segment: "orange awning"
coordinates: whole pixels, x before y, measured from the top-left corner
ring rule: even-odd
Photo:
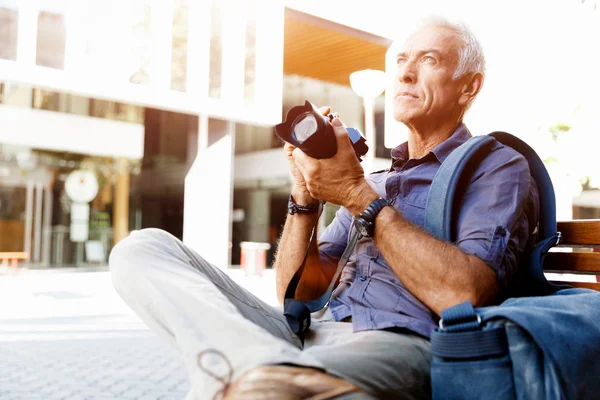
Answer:
[[[387,39],[294,10],[288,8],[285,13],[284,44],[284,74],[293,74],[313,78],[320,80],[350,86],[349,75],[355,71],[365,69],[374,69],[385,70],[385,53],[391,41]]]

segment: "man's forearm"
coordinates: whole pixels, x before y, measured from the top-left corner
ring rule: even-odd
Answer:
[[[494,299],[498,287],[494,271],[478,258],[465,254],[455,246],[437,239],[412,224],[392,207],[384,207],[377,216],[374,241],[387,263],[410,292],[432,310],[439,315],[443,309],[469,299],[474,305],[483,305]],[[379,196],[367,187],[362,187],[347,207],[352,215],[357,215]]]
[[[394,208],[386,207],[377,218],[375,236],[375,242],[388,264],[407,288],[412,293],[438,315],[446,308],[467,300],[478,306],[488,303],[495,298],[497,287],[495,272],[482,261],[474,256],[468,255],[455,246],[435,238],[406,220]]]
[[[294,275],[303,262],[310,239],[310,235],[318,217],[317,213],[311,214],[296,214],[287,216],[283,231],[279,242],[274,264],[276,275],[276,288],[278,299],[282,305],[286,290]],[[307,270],[315,270],[319,268],[320,258],[315,238],[309,250],[307,261],[303,275],[303,280],[302,285],[306,288],[314,287],[318,290],[318,282],[304,282],[304,276],[315,276],[315,274],[306,274]],[[292,193],[297,204],[304,204],[315,200],[299,192]],[[306,294],[311,297],[311,292]],[[321,276],[320,272],[317,276]]]

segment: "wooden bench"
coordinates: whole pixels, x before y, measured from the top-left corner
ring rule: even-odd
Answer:
[[[10,264],[12,268],[17,269],[19,259],[20,260],[25,260],[29,259],[29,254],[25,252],[0,252],[0,260],[2,260],[2,266],[8,266],[8,263],[10,259]]]
[[[569,280],[568,282],[571,286],[597,290],[600,292],[600,220],[575,220],[573,221],[558,222],[557,229],[562,235],[562,239],[559,245],[551,250],[547,256],[544,264],[545,272],[551,273],[570,274],[576,274],[581,277],[585,276],[590,282],[576,282]]]

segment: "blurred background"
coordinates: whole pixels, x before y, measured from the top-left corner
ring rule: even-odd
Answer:
[[[373,170],[388,166],[389,150],[406,139],[401,125],[385,115],[385,94],[363,97],[350,84],[349,74],[365,69],[386,70],[386,51],[394,41],[401,40],[420,17],[433,12],[466,21],[481,40],[487,57],[488,73],[484,88],[465,120],[475,135],[503,129],[520,136],[536,148],[552,171],[559,193],[559,219],[600,217],[600,167],[593,161],[600,128],[599,21],[598,1],[563,0],[484,4],[465,1],[430,3],[374,1],[364,4],[350,2],[244,1],[227,8],[228,1],[136,1],[0,0],[0,251],[26,252],[29,267],[63,267],[105,262],[112,246],[133,230],[159,226],[177,236],[222,268],[241,264],[241,242],[268,243],[267,265],[271,260],[284,218],[291,180],[272,125],[280,122],[290,108],[309,100],[318,105],[330,105],[347,123],[369,134],[373,160],[365,168]],[[71,173],[84,171],[91,189],[88,212],[73,215],[73,197],[65,185]],[[322,225],[330,222],[336,207],[328,205]],[[361,85],[369,87],[382,85],[368,80]]]
[[[291,178],[274,125],[282,121],[289,109],[308,100],[338,112],[345,123],[366,132],[371,150],[364,165],[366,172],[389,167],[390,149],[406,140],[405,128],[391,118],[385,89],[390,87],[394,50],[420,18],[431,13],[465,21],[482,43],[488,64],[485,86],[464,120],[474,135],[503,129],[522,138],[538,151],[550,171],[557,192],[558,219],[600,218],[600,167],[597,158],[600,129],[600,5],[598,0],[419,1],[187,0],[0,0],[0,258],[0,345],[10,356],[0,363],[0,398],[75,398],[78,392],[81,398],[182,398],[188,385],[180,365],[142,390],[127,392],[135,384],[166,368],[155,360],[177,360],[169,348],[162,348],[112,292],[106,267],[110,249],[132,231],[154,226],[172,233],[267,302],[275,304],[273,274],[270,265],[285,218]],[[108,362],[106,383],[90,374],[69,384],[44,386],[68,379],[69,371],[81,371],[82,363],[105,355]],[[121,366],[123,347],[146,355],[150,347],[158,352],[152,362],[133,355]],[[328,204],[320,222],[322,228],[331,222],[337,208]],[[157,365],[142,380],[138,366]],[[351,85],[351,73],[378,69],[382,74],[357,73]],[[64,368],[55,368],[56,356],[65,362]],[[80,357],[90,347],[99,353]]]

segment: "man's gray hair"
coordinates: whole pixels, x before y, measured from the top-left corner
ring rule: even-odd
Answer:
[[[437,25],[447,27],[455,31],[459,36],[463,43],[463,45],[459,51],[459,61],[458,66],[452,78],[457,79],[468,73],[473,73],[478,72],[485,75],[485,59],[482,46],[473,33],[464,22],[450,20],[446,18],[438,16],[429,16],[422,21],[421,25]]]

